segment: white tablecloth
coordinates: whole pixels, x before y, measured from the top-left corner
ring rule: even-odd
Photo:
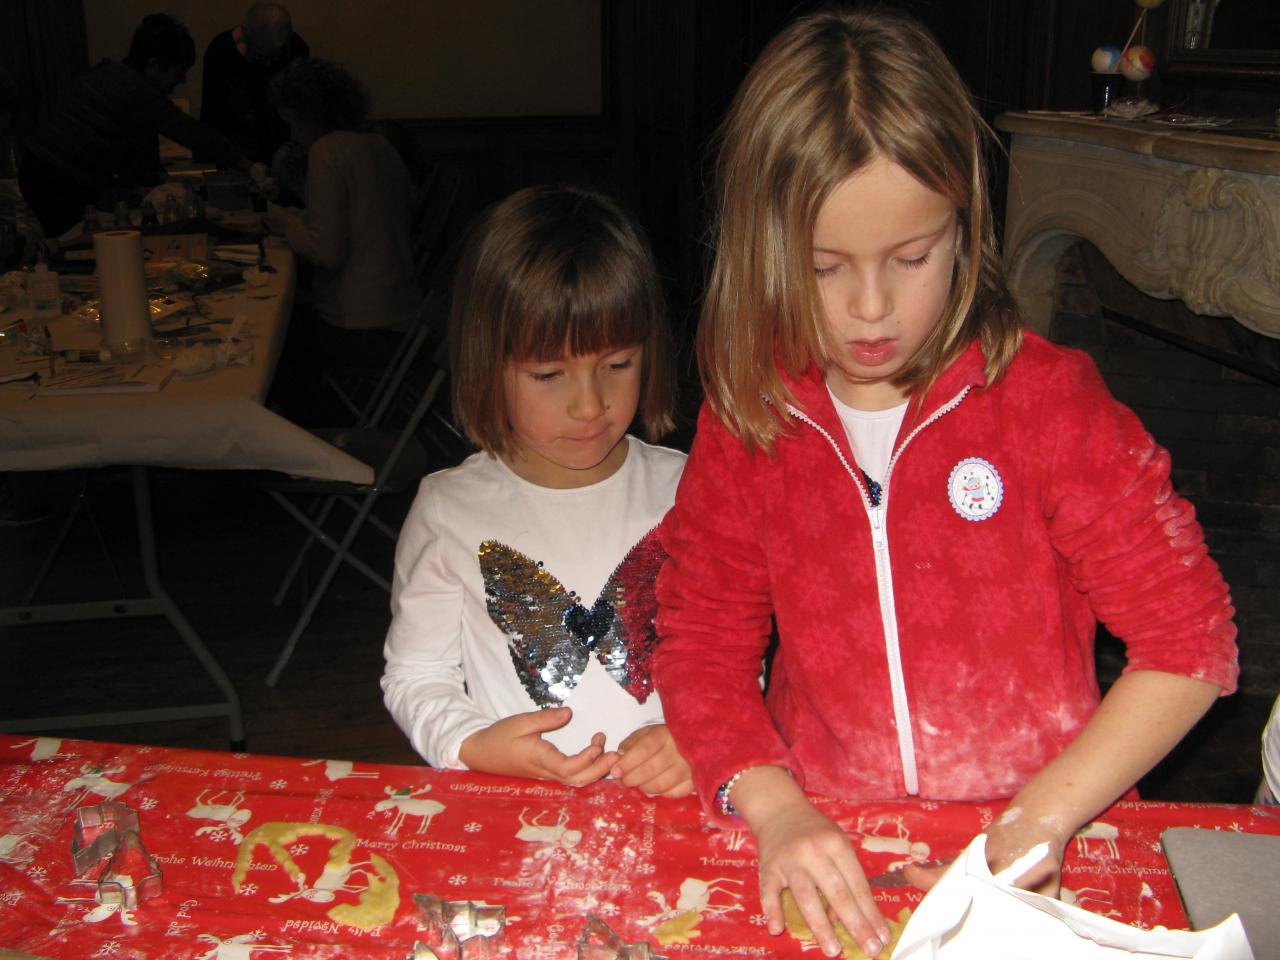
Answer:
[[[295,287],[295,259],[286,248],[268,247],[268,262],[277,269],[265,287],[248,288],[249,319],[241,332],[255,343],[250,366],[231,366],[189,378],[177,374],[157,393],[43,396],[28,383],[0,385],[0,470],[41,470],[112,465],[162,466],[201,469],[266,469],[303,477],[367,483],[373,480],[373,469],[267,409],[263,403],[284,339]],[[68,315],[50,323],[56,348],[90,346],[81,322]],[[232,316],[235,292],[219,291],[201,298],[213,317]],[[0,375],[38,368],[19,363],[15,343],[0,346]],[[0,314],[0,324],[17,315]]]

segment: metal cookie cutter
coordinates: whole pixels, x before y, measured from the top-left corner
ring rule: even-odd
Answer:
[[[415,942],[408,960],[473,960],[498,956],[501,948],[506,919],[504,906],[477,901],[447,901],[435,896],[415,894],[413,899],[419,908],[428,931],[429,943]]]
[[[602,919],[589,913],[577,943],[577,960],[668,960],[663,956],[652,952],[648,943],[643,941],[629,944],[624,942]]]
[[[97,903],[118,903],[131,910],[141,900],[160,895],[163,888],[161,868],[142,843],[138,815],[132,808],[114,801],[105,801],[99,804],[78,809],[72,843],[72,858],[77,874],[85,874],[106,858],[106,863],[96,878],[80,879],[72,882],[81,884],[92,883],[98,886]]]

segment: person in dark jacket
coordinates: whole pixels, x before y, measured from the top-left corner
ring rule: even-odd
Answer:
[[[123,62],[104,60],[80,77],[59,110],[26,142],[18,180],[24,198],[39,219],[46,236],[58,236],[82,217],[86,205],[119,199],[130,190],[157,184],[163,179],[158,138],[161,134],[227,167],[248,166],[240,147],[217,131],[187,115],[169,99],[195,61],[194,43],[184,24],[165,14],[146,15],[133,35],[129,51]]]
[[[293,29],[289,10],[281,3],[256,2],[247,10],[242,23],[215,36],[206,50],[203,63],[201,119],[238,143],[252,160],[270,164],[275,153],[288,139],[289,127],[278,114],[269,96],[271,78],[292,61],[309,55],[309,46]]]

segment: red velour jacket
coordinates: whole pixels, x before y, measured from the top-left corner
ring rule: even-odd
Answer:
[[[787,382],[795,397],[773,455],[749,452],[704,406],[691,454],[661,536],[669,557],[660,575],[654,677],[669,725],[709,808],[717,787],[742,769],[767,763],[788,768],[809,792],[854,799],[907,796],[968,801],[1010,796],[1068,744],[1100,702],[1092,649],[1098,619],[1127,644],[1127,670],[1155,670],[1195,677],[1233,691],[1237,673],[1232,601],[1189,504],[1171,490],[1169,458],[1129,410],[1111,397],[1089,356],[1029,334],[1003,377],[988,389],[979,346],[973,343],[905,417],[884,482],[881,505],[873,508],[820,372]],[[759,669],[774,617],[779,638],[767,694],[761,698]]]

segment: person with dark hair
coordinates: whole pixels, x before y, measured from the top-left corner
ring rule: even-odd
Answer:
[[[269,96],[271,80],[279,71],[295,60],[309,55],[309,45],[294,31],[288,9],[281,3],[255,2],[248,8],[242,23],[215,36],[206,50],[203,65],[201,119],[237,142],[251,159],[268,164],[288,137],[288,125],[278,114]]]
[[[195,46],[184,24],[165,14],[149,14],[137,26],[124,62],[104,60],[78,79],[63,105],[26,142],[19,172],[19,187],[47,236],[57,236],[81,218],[86,205],[115,199],[121,192],[152,185],[163,180],[157,136],[163,135],[225,166],[248,166],[239,147],[214,129],[190,117],[169,99],[195,61]]]
[[[307,152],[304,208],[272,207],[267,215],[273,231],[284,235],[296,254],[315,266],[313,289],[317,314],[330,325],[351,331],[401,326],[412,318],[420,304],[421,292],[414,275],[409,234],[411,210],[409,177],[399,153],[387,139],[364,127],[370,103],[363,85],[340,65],[307,57],[295,62],[279,75],[274,91],[282,115],[289,122],[294,140]]]
[[[673,428],[674,363],[663,293],[652,253],[640,227],[611,198],[585,188],[547,185],[524,188],[489,209],[476,224],[462,250],[452,296],[449,343],[454,415],[478,451],[458,466],[426,476],[400,531],[392,592],[393,618],[384,647],[383,701],[416,750],[431,766],[583,784],[608,776],[649,796],[680,797],[693,791],[690,771],[663,722],[663,707],[648,679],[654,633],[653,581],[663,560],[656,529],[672,501],[685,456],[656,442]]]

